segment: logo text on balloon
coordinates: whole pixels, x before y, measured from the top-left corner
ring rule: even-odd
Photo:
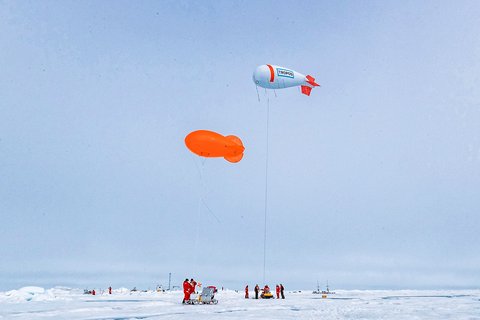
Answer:
[[[290,70],[285,69],[277,68],[277,75],[281,77],[294,78],[294,72]]]

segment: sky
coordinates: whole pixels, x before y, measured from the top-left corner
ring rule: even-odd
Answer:
[[[85,288],[167,286],[170,272],[173,286],[192,276],[205,283],[241,290],[246,285],[283,283],[287,289],[315,289],[318,281],[338,289],[417,288],[478,288],[480,284],[480,89],[480,2],[469,1],[153,1],[0,1],[0,291],[31,285],[50,287],[58,285]],[[185,148],[184,137],[198,128],[240,136],[246,148],[243,160],[235,164],[220,159],[201,159]],[[255,88],[251,75],[257,66],[268,63],[283,66],[314,77],[322,86],[307,97],[294,88],[273,91]],[[267,193],[265,276],[263,280],[265,200],[266,185]],[[265,178],[268,143],[268,174]]]

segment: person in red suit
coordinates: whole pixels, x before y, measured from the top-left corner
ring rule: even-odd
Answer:
[[[280,297],[280,287],[277,283],[276,288],[276,296],[278,300]]]
[[[245,299],[249,299],[249,291],[248,284],[245,288]]]
[[[192,278],[190,281],[191,289],[192,287],[191,293],[195,293],[197,282]]]
[[[190,296],[192,288],[187,278],[183,283],[184,298],[182,302],[183,304],[190,300]]]

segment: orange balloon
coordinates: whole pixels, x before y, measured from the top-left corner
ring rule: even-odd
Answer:
[[[198,130],[192,132],[185,137],[185,144],[190,151],[202,157],[224,157],[225,160],[235,163],[240,161],[243,157],[243,153],[245,149],[241,140],[234,135],[224,136],[215,132],[206,130]]]

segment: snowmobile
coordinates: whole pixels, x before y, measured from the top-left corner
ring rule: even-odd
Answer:
[[[274,297],[272,293],[268,290],[263,289],[261,295],[259,296],[263,299],[273,299]]]

